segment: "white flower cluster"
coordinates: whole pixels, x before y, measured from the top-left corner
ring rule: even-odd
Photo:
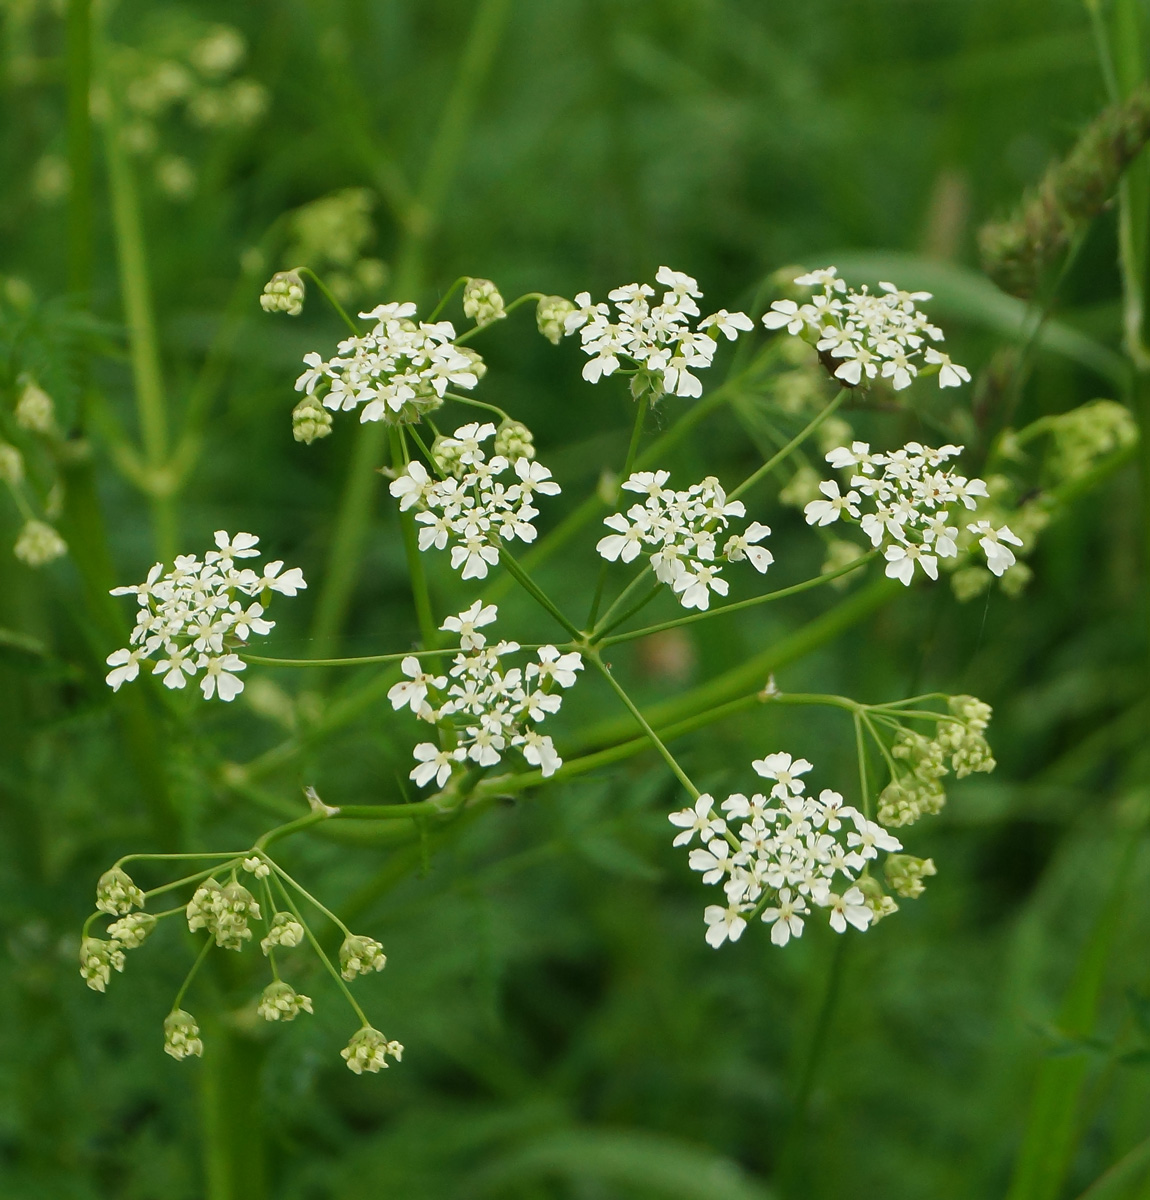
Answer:
[[[826,358],[840,361],[833,375],[851,387],[880,376],[889,380],[896,391],[907,388],[921,369],[920,361],[937,369],[940,387],[958,386],[971,380],[969,372],[928,342],[942,342],[945,334],[915,307],[917,302],[931,299],[930,292],[903,292],[890,283],[881,282],[879,294],[871,293],[865,285],[860,291],[848,290],[834,266],[797,277],[794,281],[799,286],[823,289],[802,306],[790,299],[775,301],[762,320],[767,329],[786,329],[791,335],[805,335]]]
[[[460,635],[460,648],[446,677],[425,673],[417,657],[407,656],[400,664],[407,678],[391,688],[388,696],[395,710],[407,707],[421,719],[435,725],[450,721],[454,729],[453,744],[420,743],[413,750],[418,764],[409,775],[420,788],[434,781],[443,788],[455,765],[469,760],[480,767],[497,765],[508,748],[519,749],[524,759],[548,777],[563,764],[550,737],[539,733],[535,726],[560,709],[562,698],[553,688],[571,688],[584,664],[578,652],[560,653],[556,647],[548,644],[536,650],[537,660],[522,667],[503,668],[502,659],[521,650],[517,642],[501,641],[489,647],[480,629],[496,621],[497,607],[477,601],[467,610],[446,620],[441,629]]]
[[[634,283],[612,290],[607,297],[615,305],[614,315],[606,302],[593,303],[587,291],[576,296],[574,310],[566,314],[563,325],[567,335],[579,330],[583,349],[590,359],[583,367],[582,378],[594,384],[622,367],[636,373],[643,386],[632,386],[636,396],[649,389],[657,396],[665,392],[685,397],[700,397],[703,385],[693,372],[711,366],[720,333],[733,341],[741,331],[753,330],[753,323],[744,313],[721,310],[699,321],[697,328],[692,328],[691,318],[701,315],[696,300],[702,296],[695,279],[664,266],[657,271],[656,280],[666,288],[660,304],[650,305],[656,290],[647,284]]]
[[[105,680],[116,692],[123,683],[138,678],[140,662],[162,651],[152,670],[170,688],[184,688],[187,679],[204,672],[199,684],[205,698],[230,701],[243,690],[243,682],[236,675],[247,666],[233,650],[252,634],[267,635],[276,624],[264,618],[264,601],[272,591],[292,597],[307,586],[299,567],[284,571],[281,559],[268,563],[262,573],[237,566],[236,560],[258,556],[258,537],[244,532],[231,537],[224,531],[215,532],[216,549],[205,554],[203,561],[192,555],[177,556],[173,569],[163,574],[163,564],[155,563],[143,584],[113,589],[111,595],[136,595],[139,605],[136,622],[130,638],[130,647],[115,651],[105,660],[112,669]]]
[[[671,586],[684,608],[708,609],[711,591],[725,597],[730,588],[715,560],[720,558],[731,563],[748,559],[757,571],[764,574],[774,559],[770,551],[756,544],[770,534],[770,528],[755,521],[741,534],[730,535],[719,552],[717,536],[727,529],[730,518],[746,516],[742,501],[728,501],[716,478],[709,477],[681,492],[666,487],[668,471],[633,473],[622,485],[622,489],[645,496],[644,502],[633,504],[626,514],[614,513],[603,521],[613,532],[597,542],[597,551],[605,560],[629,563],[646,547],[652,547],[650,558],[657,580]]]
[[[868,874],[859,879],[880,852],[899,851],[902,844],[883,827],[843,801],[841,794],[825,789],[817,797],[805,795],[802,776],[813,768],[810,762],[779,752],[752,763],[755,772],[773,782],[769,796],[733,794],[721,803],[722,817],[715,812],[713,796],[701,795],[694,807],[670,814],[670,822],[683,831],[674,838],[674,845],[687,845],[697,833],[702,844],[688,856],[691,869],[702,873],[704,883],[723,885],[727,904],[706,906],[707,943],[717,948],[727,940],[736,941],[755,914],[772,927],[770,940],[780,946],[801,935],[812,906],[829,910],[829,923],[836,932],[844,932],[848,924],[863,931],[889,908]]]
[[[825,458],[834,469],[853,472],[845,495],[834,480],[818,484],[824,498],[807,503],[804,510],[807,524],[825,526],[845,517],[858,521],[876,549],[885,546],[886,575],[910,586],[916,564],[930,579],[938,579],[938,558],[956,558],[959,552],[958,504],[973,511],[977,498],[987,498],[987,484],[979,478],[969,479],[942,465],[962,452],[962,446],[947,445],[937,449],[912,442],[889,454],[871,453],[868,443],[854,442],[851,446],[833,449]],[[995,530],[986,520],[968,523],[965,527],[985,552],[989,569],[1000,577],[1016,560],[1008,544],[1023,544],[1006,524]],[[861,511],[865,500],[871,505],[866,512]]]
[[[557,495],[561,488],[552,480],[550,471],[524,454],[512,460],[498,453],[488,460],[481,444],[496,435],[496,426],[489,424],[469,424],[457,429],[451,438],[438,438],[432,451],[438,465],[450,474],[444,479],[434,480],[421,462],[411,461],[389,487],[402,512],[416,506],[422,509],[414,519],[420,524],[419,550],[444,549],[451,542],[451,565],[466,579],[487,577],[489,568],[499,561],[499,542],[517,539],[530,543],[537,535],[532,520],[539,514],[533,503],[534,495]],[[500,476],[514,476],[514,482],[505,482]]]
[[[472,390],[486,369],[477,352],[454,344],[456,333],[451,322],[415,322],[415,303],[389,303],[359,315],[376,323],[367,334],[351,337],[339,343],[336,356],[326,361],[315,351],[304,356],[305,370],[296,381],[295,390],[322,397],[323,406],[334,411],[351,411],[362,405],[360,422],[385,421],[391,424],[411,423],[440,406],[449,385]]]

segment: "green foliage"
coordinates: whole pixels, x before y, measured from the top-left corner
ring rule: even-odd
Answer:
[[[1101,397],[1137,410],[1146,389],[1129,319],[1146,225],[1143,159],[1084,235],[1047,314],[1004,294],[975,270],[977,227],[1011,209],[1106,105],[1138,88],[1146,49],[1139,4],[975,0],[960,4],[572,0],[291,0],[260,8],[205,1],[97,6],[96,95],[155,145],[111,157],[96,126],[93,194],[85,197],[75,44],[87,5],[24,1],[3,8],[3,88],[11,119],[0,135],[0,436],[25,456],[28,504],[58,523],[71,554],[35,572],[10,554],[24,516],[0,495],[0,916],[0,1193],[15,1200],[434,1198],[970,1198],[1144,1200],[1148,1192],[1150,866],[1142,819],[1148,769],[1146,531],[1130,437],[1057,443],[1070,414]],[[966,778],[909,850],[939,865],[923,896],[859,941],[835,970],[837,1002],[823,1010],[835,936],[817,928],[781,954],[757,928],[717,953],[702,942],[700,885],[671,847],[666,814],[685,800],[658,756],[613,750],[638,729],[605,689],[571,692],[564,757],[601,750],[596,770],[456,818],[337,821],[282,845],[283,861],[346,920],[387,946],[388,971],[362,982],[364,1001],[408,1047],[401,1065],[353,1078],[337,1056],[347,1039],[333,983],[301,957],[294,982],[317,1009],[269,1035],[253,1004],[265,981],[248,956],[205,967],[188,1002],[204,1028],[205,1058],[178,1063],[162,1053],[162,1022],[195,947],[169,923],[152,934],[100,997],[77,978],[78,931],[97,878],[120,853],[247,845],[271,823],[305,814],[302,786],[346,806],[404,802],[411,733],[385,701],[395,667],[257,673],[226,712],[142,682],[113,696],[102,677],[128,616],[105,592],[243,517],[269,551],[337,584],[279,611],[271,655],[374,655],[420,640],[395,509],[377,494],[384,439],[343,420],[309,446],[292,439],[293,381],[301,354],[344,336],[312,291],[298,319],[261,312],[259,290],[275,270],[330,267],[348,304],[415,298],[426,313],[460,276],[492,278],[505,295],[595,293],[668,263],[698,275],[709,298],[751,311],[782,294],[777,268],[833,260],[848,280],[928,288],[960,360],[978,368],[972,403],[931,392],[913,405],[849,403],[839,415],[874,444],[954,440],[1048,518],[1020,598],[850,582],[608,649],[609,664],[657,730],[681,726],[675,754],[703,788],[745,788],[748,759],[787,745],[850,780],[855,749],[844,713],[735,702],[774,674],[786,692],[837,691],[873,703],[938,689],[991,701],[997,776]],[[528,309],[483,334],[491,395],[528,428],[566,493],[552,523],[563,529],[625,455],[634,408],[625,388],[583,384],[576,349],[539,338]],[[655,428],[675,477],[744,479],[813,417],[801,362],[771,361],[745,377],[741,357],[705,422],[661,400]],[[174,56],[194,72],[193,49],[222,22],[241,27],[245,60],[152,115],[130,100],[131,72]],[[526,565],[572,613],[591,607],[593,521]],[[780,585],[819,572],[822,550],[797,514],[771,507]],[[34,436],[13,418],[25,374],[52,395],[60,437]],[[489,586],[520,638],[555,636],[546,618],[498,580]],[[267,91],[243,122],[215,121],[215,93],[245,79]],[[454,574],[428,564],[437,613],[470,601]],[[788,454],[762,505],[821,455],[812,443]],[[1112,78],[1097,65],[1087,9],[1096,12]],[[86,234],[94,248],[91,294],[83,289]],[[700,729],[697,714],[727,705],[725,719]],[[651,620],[682,615],[663,598]]]

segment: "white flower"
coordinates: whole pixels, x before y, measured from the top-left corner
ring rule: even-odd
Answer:
[[[486,637],[476,631],[496,621],[498,608],[493,604],[483,605],[481,601],[476,601],[470,608],[457,615],[448,617],[440,627],[441,631],[452,632],[459,635],[461,649],[468,651],[482,648],[486,643]]]
[[[933,580],[937,580],[938,576],[937,558],[929,553],[924,553],[922,547],[914,544],[896,545],[888,546],[884,553],[887,563],[885,570],[887,576],[898,580],[908,587],[911,583],[916,563],[925,574]]]
[[[793,895],[789,888],[783,887],[778,894],[778,905],[765,908],[762,913],[761,921],[772,925],[771,941],[778,946],[785,946],[792,937],[798,938],[802,936],[804,925],[802,917],[809,911],[802,897]]]
[[[395,710],[408,706],[413,713],[418,713],[425,703],[429,687],[440,689],[446,687],[448,679],[444,676],[436,677],[423,671],[419,661],[415,656],[406,656],[401,663],[401,669],[409,678],[394,685],[388,692],[388,698]]]
[[[699,321],[699,328],[703,329],[712,327],[725,336],[727,340],[734,341],[740,332],[748,332],[753,330],[754,324],[748,316],[741,312],[729,313],[724,308],[715,313]]]
[[[873,918],[873,912],[866,902],[860,888],[852,887],[841,896],[831,893],[828,898],[831,911],[829,922],[832,929],[839,933],[845,932],[848,923],[861,931],[865,931]]]
[[[844,511],[856,519],[861,515],[857,506],[860,498],[856,491],[848,491],[845,496],[841,494],[837,483],[833,481],[824,481],[819,484],[819,489],[826,499],[810,501],[804,508],[804,515],[807,523],[824,526],[837,520]]]
[[[776,781],[776,785],[771,794],[782,798],[788,793],[799,795],[805,786],[800,777],[813,769],[813,764],[804,759],[794,760],[790,754],[783,752],[776,752],[753,762],[752,767],[760,776]]]
[[[985,520],[967,525],[968,530],[978,536],[979,544],[986,555],[989,569],[997,576],[1001,577],[1007,569],[1015,564],[1017,558],[1006,543],[1016,546],[1022,546],[1023,542],[1005,525],[996,530],[991,526],[990,522]]]
[[[842,360],[832,373],[851,388],[879,376],[890,380],[895,390],[908,388],[919,371],[918,358],[938,367],[941,387],[956,386],[971,379],[969,373],[927,342],[942,342],[943,334],[915,305],[930,298],[929,293],[901,291],[884,281],[876,295],[865,286],[857,291],[849,290],[832,267],[797,277],[796,285],[818,289],[804,305],[788,299],[775,301],[761,321],[770,330],[785,329],[792,336],[805,335],[823,355]]]
[[[746,922],[738,907],[725,907],[711,904],[704,909],[704,921],[708,927],[705,937],[708,944],[717,949],[726,941],[734,942],[738,940],[746,927]]]
[[[140,663],[162,652],[151,673],[161,675],[166,686],[177,690],[203,670],[200,686],[205,697],[231,700],[244,689],[236,674],[246,667],[233,649],[243,645],[252,634],[267,635],[275,625],[264,617],[265,607],[261,601],[244,605],[241,597],[268,599],[268,592],[294,596],[307,585],[298,567],[284,571],[281,559],[268,564],[262,577],[249,567],[240,567],[235,560],[258,557],[258,538],[250,533],[215,532],[215,549],[207,552],[202,562],[194,555],[178,555],[171,570],[165,573],[162,564],[154,564],[143,584],[114,588],[112,595],[135,595],[139,606],[129,646],[108,655],[106,683],[115,690],[138,676]]]
[[[731,869],[733,865],[730,847],[727,842],[719,838],[715,838],[707,844],[706,848],[696,848],[691,851],[688,860],[690,869],[701,872],[704,883],[712,884],[720,881]]]
[[[669,814],[669,821],[684,831],[676,835],[672,843],[675,847],[687,844],[691,841],[695,833],[699,833],[701,841],[706,841],[715,834],[725,830],[725,824],[715,816],[713,809],[713,797],[708,794],[701,794],[694,807]]]
[[[562,764],[562,759],[556,751],[550,736],[540,734],[534,730],[530,730],[523,736],[521,748],[524,759],[530,764],[539,767],[543,776],[548,777],[554,774]]]
[[[429,741],[415,746],[413,753],[419,765],[410,772],[409,776],[419,787],[424,787],[434,778],[438,787],[443,787],[450,777],[454,764],[464,760],[466,754],[462,748],[442,749]]]
[[[543,680],[552,679],[563,688],[570,688],[576,681],[578,671],[583,669],[582,657],[577,651],[561,655],[555,646],[547,645],[540,648],[537,652],[539,663],[538,667],[532,666],[528,668],[529,675],[535,673]]]

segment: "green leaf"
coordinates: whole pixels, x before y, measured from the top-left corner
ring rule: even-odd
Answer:
[[[1081,1194],[1077,1200],[1135,1200],[1137,1187],[1145,1182],[1150,1168],[1150,1137],[1137,1145]]]
[[[1126,993],[1133,1017],[1138,1027],[1144,1035],[1150,1037],[1150,996],[1143,995],[1131,987]]]
[[[624,1195],[669,1197],[678,1200],[772,1200],[773,1192],[747,1174],[738,1164],[704,1147],[661,1134],[633,1130],[570,1129],[547,1134],[496,1163],[476,1181],[473,1196],[509,1195],[509,1186],[546,1178],[614,1185],[624,1190]]]

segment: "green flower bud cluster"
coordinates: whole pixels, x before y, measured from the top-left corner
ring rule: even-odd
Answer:
[[[112,970],[122,973],[125,960],[124,953],[118,942],[92,937],[86,937],[82,939],[80,950],[80,973],[89,988],[103,993],[110,979]]]
[[[14,414],[17,425],[26,431],[48,437],[55,433],[56,427],[54,404],[50,395],[41,388],[32,379],[27,379],[24,385],[15,408]]]
[[[1026,195],[1018,209],[1008,219],[983,226],[979,238],[984,270],[1007,292],[1026,298],[1037,290],[1043,273],[1066,251],[1074,234],[1101,211],[1116,189],[1123,173],[1150,137],[1150,85],[1142,84],[1120,103],[1104,110],[1082,133],[1067,157],[1051,166],[1035,189]]]
[[[527,426],[515,420],[508,418],[501,423],[497,430],[494,442],[494,454],[502,456],[512,462],[521,457],[534,460],[535,454],[533,435]]]
[[[0,441],[0,481],[12,488],[18,487],[24,479],[24,464],[23,457],[18,448],[6,442]]]
[[[259,1015],[269,1021],[291,1021],[302,1011],[312,1014],[313,1008],[311,999],[305,995],[297,993],[293,987],[285,982],[277,980],[269,984],[264,990],[257,1010]]]
[[[549,295],[539,300],[536,313],[538,332],[557,346],[565,334],[567,317],[576,310],[576,306],[569,300],[561,296]]]
[[[121,867],[114,867],[102,875],[97,883],[95,908],[100,911],[113,916],[124,916],[136,908],[142,908],[145,901],[144,893]]]
[[[862,891],[866,905],[872,912],[871,926],[875,925],[882,919],[898,911],[899,906],[892,897],[885,893],[879,881],[869,874],[864,874],[856,880],[855,885]]]
[[[158,920],[152,913],[136,912],[123,917],[109,925],[108,930],[109,936],[125,950],[137,949],[155,929]]]
[[[924,878],[936,875],[937,871],[932,859],[921,859],[909,855],[893,854],[886,857],[884,869],[888,883],[897,894],[903,898],[916,899],[925,891]]]
[[[24,524],[13,549],[15,557],[30,567],[37,568],[44,566],[67,553],[68,545],[50,524],[31,517]]]
[[[974,772],[991,773],[997,765],[984,734],[992,715],[992,707],[972,696],[961,695],[948,698],[948,706],[952,714],[962,719],[963,724],[952,722],[941,723],[937,735],[940,744],[951,758],[951,765],[957,778],[963,778]]]
[[[439,435],[434,440],[430,448],[431,457],[437,469],[445,476],[460,478],[466,471],[466,467],[462,462],[460,457],[463,452],[461,444],[455,439]]]
[[[262,951],[266,955],[275,947],[293,948],[300,945],[306,935],[302,924],[289,914],[284,912],[276,912],[273,917],[267,934],[260,942]]]
[[[332,417],[330,413],[315,396],[307,396],[294,407],[292,414],[292,431],[294,440],[309,445],[314,441],[328,436],[332,430]]]
[[[369,1026],[364,1026],[353,1035],[348,1044],[340,1053],[347,1063],[350,1070],[358,1075],[366,1071],[374,1073],[389,1066],[387,1059],[391,1057],[398,1061],[402,1060],[403,1046],[397,1041],[390,1041],[379,1031]]]
[[[202,1057],[203,1045],[199,1035],[199,1028],[194,1018],[187,1012],[181,1009],[175,1009],[164,1020],[164,1051],[179,1061],[190,1056]]]
[[[493,281],[477,278],[469,278],[464,288],[462,302],[464,315],[475,321],[477,327],[481,328],[506,316],[503,298]]]
[[[261,308],[266,312],[283,312],[291,316],[297,316],[302,313],[306,292],[304,282],[296,270],[277,272],[264,287],[260,299]]]
[[[1132,445],[1138,441],[1138,429],[1134,417],[1124,405],[1111,400],[1098,399],[1050,419],[1054,443],[1053,450],[1047,460],[1052,474],[1060,482],[1076,479],[1086,474],[1101,457]]]
[[[205,928],[214,938],[218,947],[237,951],[241,950],[244,942],[253,936],[248,924],[250,919],[261,919],[259,905],[247,889],[235,880],[223,887],[212,877],[197,889],[187,907],[186,914],[190,931]]]
[[[382,945],[373,939],[364,936],[348,935],[341,946],[339,954],[341,972],[344,979],[350,981],[358,975],[382,970],[387,962]]]

